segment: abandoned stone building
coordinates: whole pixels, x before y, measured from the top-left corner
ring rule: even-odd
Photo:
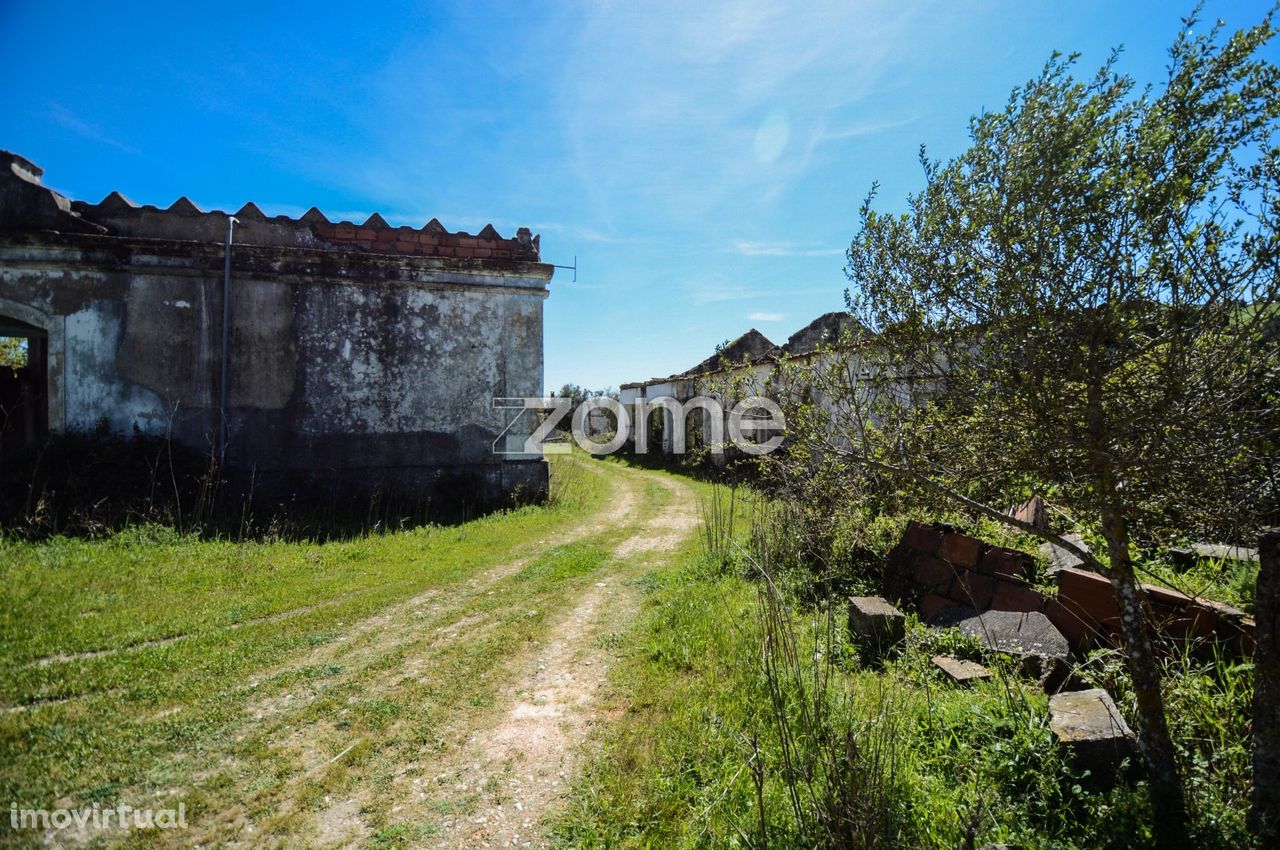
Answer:
[[[420,229],[390,226],[376,213],[361,224],[330,221],[314,207],[299,219],[266,216],[251,202],[232,214],[202,211],[184,197],[166,209],[136,205],[115,191],[96,204],[70,200],[42,185],[42,170],[19,155],[0,152],[0,337],[24,338],[27,365],[0,378],[4,458],[57,432],[96,429],[161,436],[222,459],[228,477],[251,482],[258,495],[400,492],[423,497],[447,489],[468,489],[467,498],[495,499],[546,492],[547,470],[542,457],[495,453],[494,446],[511,416],[493,406],[494,397],[541,396],[543,387],[543,306],[554,267],[540,261],[539,239],[524,228],[505,239],[489,225],[476,235],[448,231],[435,219]],[[503,445],[522,446],[531,422],[511,429]]]
[[[625,383],[620,386],[619,400],[627,411],[633,411],[636,400],[670,398],[681,404],[700,396],[720,397],[722,380],[728,375],[744,379],[744,384],[760,394],[768,395],[770,378],[779,362],[805,362],[822,355],[825,349],[839,342],[843,334],[858,329],[857,323],[848,312],[836,311],[821,315],[790,336],[785,344],[778,345],[754,328],[720,347],[705,360],[681,373],[645,381]],[[671,409],[653,410],[648,423],[648,451],[672,454],[677,446]],[[705,445],[711,440],[712,426],[700,409],[689,412],[688,433],[699,432]]]

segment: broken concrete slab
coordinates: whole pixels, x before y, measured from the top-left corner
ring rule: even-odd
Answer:
[[[956,627],[964,633],[977,637],[990,649],[1020,657],[1021,674],[1038,680],[1046,692],[1052,693],[1061,687],[1070,674],[1069,658],[1070,647],[1067,639],[1044,614],[1037,612],[1023,612],[992,610],[981,613],[967,608],[950,608],[939,610],[927,621],[928,625],[939,628]]]
[[[1038,612],[1021,612],[993,610],[979,613],[971,608],[957,608],[941,609],[928,621],[928,625],[941,628],[955,627],[982,640],[985,645],[994,650],[1019,655],[1036,655],[1065,660],[1070,655],[1070,648],[1066,639],[1044,615]]]
[[[905,615],[882,597],[871,597],[852,597],[849,602],[849,628],[853,636],[868,643],[873,647],[882,651],[902,640],[905,635]]]
[[[1175,548],[1169,550],[1174,567],[1180,571],[1186,571],[1202,561],[1234,561],[1250,563],[1257,563],[1259,558],[1257,550],[1251,547],[1223,544],[1196,543],[1184,548]]]
[[[1109,694],[1102,688],[1056,694],[1049,699],[1050,728],[1056,739],[1065,749],[1071,762],[1078,770],[1089,770],[1091,783],[1104,788],[1114,785],[1118,768],[1122,760],[1133,753],[1135,737]]]
[[[1082,569],[1089,569],[1083,559],[1066,549],[1049,542],[1044,542],[1039,548],[1039,552],[1049,563],[1048,574],[1052,576],[1064,568]],[[1088,553],[1091,551],[1080,534],[1073,533],[1064,536],[1063,540]]]
[[[958,684],[966,684],[976,681],[990,678],[991,672],[985,667],[978,663],[944,655],[936,655],[931,658],[933,664],[941,670],[954,682]]]

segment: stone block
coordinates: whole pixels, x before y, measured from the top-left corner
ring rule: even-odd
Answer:
[[[1049,562],[1048,573],[1052,575],[1065,568],[1082,569],[1087,569],[1084,561],[1078,556],[1066,549],[1049,542],[1045,542],[1039,547],[1039,551]],[[1087,552],[1091,551],[1080,534],[1073,533],[1063,536],[1064,540]]]
[[[1089,770],[1091,783],[1104,788],[1114,785],[1118,768],[1122,760],[1132,754],[1135,742],[1134,735],[1108,693],[1100,688],[1056,694],[1049,699],[1050,728],[1059,744],[1066,750],[1068,758],[1077,770]]]
[[[954,682],[958,684],[967,684],[971,682],[990,678],[991,674],[989,670],[978,663],[955,658],[951,656],[937,655],[932,657],[933,664],[941,670]]]
[[[1034,560],[1029,554],[1015,550],[1002,547],[990,547],[982,556],[977,568],[982,572],[998,576],[1004,576],[1022,578],[1030,577]]]
[[[1066,568],[1058,572],[1058,599],[1086,619],[1099,624],[1118,619],[1119,613],[1114,596],[1114,592],[1108,579],[1095,573],[1071,568]]]
[[[946,608],[956,607],[956,603],[949,599],[934,593],[926,593],[921,600],[919,606],[919,613],[922,620],[929,620],[940,611]]]
[[[982,541],[962,534],[952,532],[943,535],[941,544],[938,550],[938,557],[955,566],[973,569],[976,566],[982,551],[986,544]]]
[[[1247,618],[1246,613],[1225,603],[1207,599],[1197,599],[1196,605],[1213,613],[1221,619],[1231,622],[1240,622]]]
[[[961,570],[951,590],[951,596],[963,604],[979,610],[984,610],[990,606],[992,597],[995,592],[997,583],[992,577],[968,570]]]
[[[1157,615],[1153,618],[1157,629],[1169,637],[1181,640],[1209,638],[1216,633],[1219,623],[1218,615],[1207,609],[1194,604],[1183,611],[1163,616]]]
[[[991,601],[989,607],[995,610],[1021,612],[1025,613],[1042,611],[1045,604],[1045,598],[1034,589],[1022,582],[1001,580],[995,582]]]
[[[929,625],[941,628],[956,627],[964,633],[978,637],[988,648],[1022,657],[1035,656],[1065,661],[1069,657],[1070,647],[1066,638],[1043,613],[1034,612],[988,611],[980,614],[972,609],[958,607],[940,611],[927,621]]]
[[[1057,599],[1048,599],[1043,612],[1067,639],[1074,650],[1079,651],[1089,646],[1106,634],[1098,630],[1097,625],[1081,616],[1079,612],[1069,607]]]
[[[913,550],[928,554],[935,554],[942,543],[942,536],[935,528],[913,521],[908,523],[902,542]]]
[[[1046,502],[1038,495],[1021,504],[1012,506],[1004,513],[1022,522],[1027,523],[1042,531],[1048,529],[1048,516]]]
[[[957,572],[953,566],[933,556],[923,555],[916,559],[913,575],[915,582],[921,587],[945,592],[950,585]]]
[[[1223,561],[1258,562],[1259,556],[1256,548],[1226,544],[1195,543],[1188,547],[1171,549],[1169,553],[1174,566],[1182,572],[1188,569],[1205,560]]]
[[[1180,611],[1194,604],[1195,600],[1191,597],[1173,589],[1143,583],[1142,588],[1150,604],[1156,607],[1174,611]]]
[[[882,652],[903,639],[905,635],[905,616],[895,607],[882,597],[852,597],[849,602],[849,627],[852,635]]]

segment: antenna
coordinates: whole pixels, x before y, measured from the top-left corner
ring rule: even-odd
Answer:
[[[564,265],[559,265],[553,264],[553,268],[560,268],[574,271],[572,282],[577,283],[577,259],[575,254],[574,256],[572,266]]]

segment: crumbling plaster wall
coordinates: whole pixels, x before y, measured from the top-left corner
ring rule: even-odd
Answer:
[[[489,447],[507,421],[490,403],[494,396],[542,395],[542,304],[552,269],[540,263],[504,260],[482,263],[438,257],[403,257],[278,246],[237,245],[233,250],[229,462],[256,475],[257,486],[290,490],[305,482],[340,486],[394,482],[418,489],[441,475],[477,475],[494,496],[518,486],[534,492],[546,483],[542,463],[521,466],[493,455]],[[105,421],[114,431],[169,435],[198,448],[212,450],[218,419],[224,248],[216,243],[9,230],[0,236],[0,311],[50,331],[50,427],[90,429]]]

